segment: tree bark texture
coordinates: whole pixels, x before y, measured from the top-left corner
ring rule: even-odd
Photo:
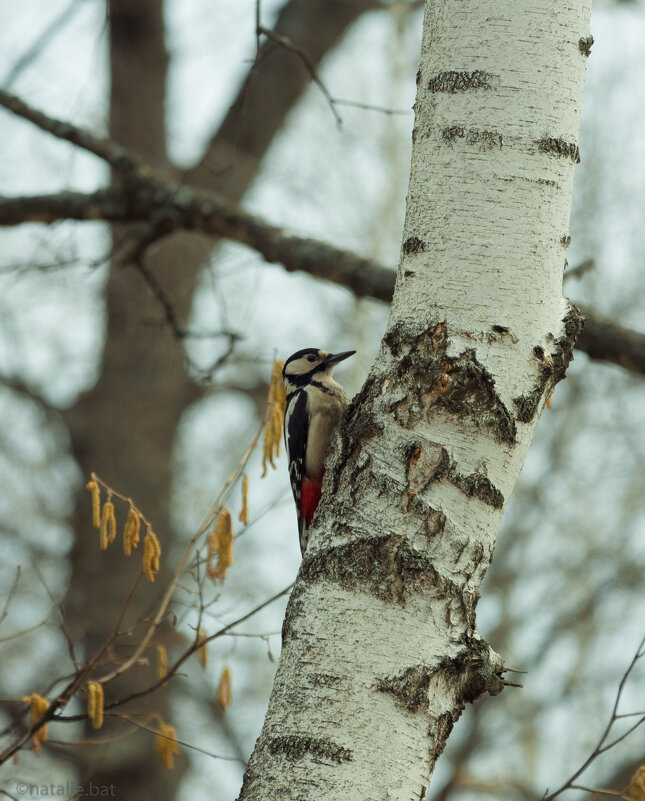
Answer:
[[[408,800],[425,798],[434,765],[465,703],[503,688],[503,663],[476,631],[475,612],[479,586],[492,558],[497,527],[517,479],[542,408],[569,363],[582,316],[562,298],[562,279],[578,134],[584,72],[589,42],[590,1],[532,3],[503,0],[465,4],[457,0],[427,2],[418,83],[412,161],[402,252],[390,318],[378,358],[341,427],[325,479],[323,499],[285,618],[282,655],[265,723],[247,772],[240,799]]]

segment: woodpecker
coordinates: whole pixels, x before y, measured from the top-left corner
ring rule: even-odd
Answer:
[[[303,555],[308,541],[308,529],[319,502],[326,461],[332,439],[341,416],[349,404],[349,398],[343,389],[331,376],[334,366],[354,354],[354,350],[331,354],[319,349],[307,348],[296,352],[286,361],[283,370],[283,379],[287,392],[284,425],[285,444],[289,462],[289,476],[297,511],[300,547]]]

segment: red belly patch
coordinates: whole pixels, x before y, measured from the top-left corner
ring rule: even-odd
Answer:
[[[301,493],[301,516],[305,519],[307,526],[309,526],[318,505],[321,495],[321,488],[324,475],[324,470],[320,475],[313,477],[303,477]]]

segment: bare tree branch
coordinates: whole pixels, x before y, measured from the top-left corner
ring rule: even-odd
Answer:
[[[148,222],[155,232],[169,233],[176,229],[196,230],[235,241],[255,249],[269,262],[282,264],[289,272],[299,270],[349,288],[359,297],[368,296],[387,302],[391,300],[396,276],[395,272],[360,256],[312,239],[295,236],[239,209],[219,194],[178,185],[155,172],[129,151],[113,141],[43,114],[9,93],[0,91],[0,105],[35,124],[42,129],[97,155],[129,178],[126,184],[88,194],[73,192],[27,197],[0,198],[0,226],[10,226],[28,222],[50,223],[62,220],[100,220],[108,222]],[[624,328],[590,309],[584,309],[585,327],[576,347],[595,359],[611,362],[636,373],[645,374],[645,334]]]
[[[604,730],[595,748],[575,773],[554,792],[544,796],[542,801],[554,801],[562,792],[575,787],[591,792],[607,792],[611,794],[616,794],[611,791],[590,790],[589,788],[576,786],[576,781],[599,756],[614,747],[626,738],[645,721],[645,716],[640,717],[635,723],[619,736],[609,740],[612,729],[615,723],[619,718],[618,710],[625,686],[637,662],[644,656],[645,637],[641,640],[629,665],[625,671],[619,683],[611,714]]]
[[[129,151],[105,137],[100,137],[82,128],[55,118],[35,109],[10,92],[0,90],[0,105],[18,116],[31,122],[38,127],[54,136],[77,146],[97,156],[108,163],[115,170],[122,173],[138,173],[142,167],[141,161]]]
[[[623,327],[596,311],[586,306],[579,306],[585,317],[585,325],[577,343],[576,347],[588,354],[590,358],[611,362],[635,373],[645,374],[645,334]]]
[[[288,271],[300,270],[347,287],[360,296],[370,296],[389,303],[394,288],[395,272],[364,258],[314,239],[295,236],[237,208],[218,195],[149,179],[130,184],[127,188],[115,187],[88,194],[69,192],[52,195],[0,199],[0,226],[9,226],[27,222],[41,222],[50,223],[67,219],[117,222],[156,221],[164,217],[167,231],[182,228],[227,238],[255,249],[269,262],[282,264]]]

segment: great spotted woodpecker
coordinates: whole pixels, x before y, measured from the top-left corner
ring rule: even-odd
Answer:
[[[340,418],[349,403],[349,398],[343,389],[330,375],[336,364],[354,354],[354,350],[331,354],[319,349],[308,348],[296,352],[286,361],[283,370],[283,379],[286,389],[286,405],[284,425],[285,444],[289,461],[289,476],[298,516],[299,538],[301,551],[304,556],[308,538],[308,530],[321,496],[321,489],[329,447]]]

